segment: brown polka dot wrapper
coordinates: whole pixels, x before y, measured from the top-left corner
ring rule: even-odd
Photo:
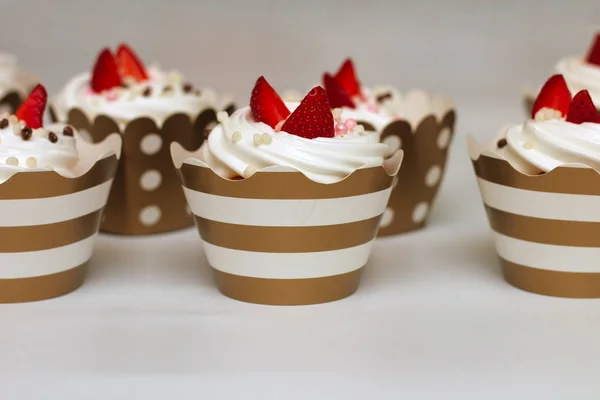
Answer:
[[[64,295],[77,289],[84,281],[87,263],[91,258],[102,215],[118,165],[118,159],[121,149],[121,137],[115,134],[94,145],[81,140],[76,141],[81,160],[73,169],[73,175],[68,177],[53,171],[42,170],[18,172],[0,184],[0,303],[11,303],[37,301]]]
[[[473,139],[468,138],[469,153],[472,161],[487,216],[494,235],[496,250],[501,262],[504,278],[509,284],[526,291],[551,296],[575,298],[600,298],[600,198],[600,174],[593,169],[575,165],[559,167],[550,172],[539,175],[527,175],[515,169],[508,161],[489,151],[484,151]]]
[[[186,152],[179,144],[172,144],[173,161],[178,169],[185,195],[197,226],[208,261],[215,273],[217,287],[225,296],[245,302],[275,305],[297,305],[321,303],[342,299],[357,291],[363,268],[368,260],[381,218],[388,202],[394,178],[402,161],[400,150],[382,166],[359,169],[339,182],[330,184],[316,183],[294,169],[270,167],[257,172],[249,178],[237,180],[223,179],[198,159],[199,153]]]
[[[110,233],[128,235],[140,235],[167,232],[190,227],[195,223],[186,208],[186,201],[175,169],[172,163],[169,149],[172,142],[181,143],[187,150],[196,150],[204,140],[207,132],[217,123],[216,114],[221,110],[206,108],[191,120],[188,115],[179,113],[170,116],[160,125],[148,117],[137,118],[127,123],[122,129],[113,118],[101,115],[90,121],[81,109],[70,109],[66,121],[77,129],[87,132],[91,141],[98,142],[111,133],[120,133],[123,139],[123,151],[106,210],[105,217],[101,225],[101,231]],[[229,113],[233,112],[235,106],[231,105],[224,109]],[[51,118],[56,120],[56,115],[50,107]]]
[[[413,91],[406,94],[399,107],[400,119],[395,119],[381,130],[381,141],[389,145],[391,152],[401,148],[404,152],[404,160],[395,182],[388,206],[383,216],[378,237],[399,234],[423,228],[425,225],[437,193],[444,176],[449,147],[453,137],[456,115],[450,101],[437,96],[432,96],[420,91]]]

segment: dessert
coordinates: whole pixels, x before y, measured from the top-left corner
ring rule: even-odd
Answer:
[[[522,124],[511,126],[503,130],[498,138],[486,149],[481,149],[471,140],[469,149],[490,224],[495,233],[496,248],[501,260],[505,279],[513,285],[525,290],[546,295],[566,297],[600,297],[600,270],[596,258],[600,251],[600,243],[597,239],[600,233],[600,216],[596,211],[600,205],[600,177],[598,173],[600,166],[600,117],[588,91],[584,89],[572,95],[562,75],[554,75],[546,82],[534,103],[533,118]]]
[[[119,169],[107,207],[105,219],[101,227],[103,231],[122,234],[146,234],[164,232],[191,226],[194,222],[185,208],[185,199],[171,162],[168,149],[171,142],[175,140],[191,150],[198,148],[207,130],[216,124],[216,115],[220,110],[232,111],[232,104],[219,99],[211,89],[198,89],[184,80],[177,71],[168,72],[156,67],[146,68],[140,59],[128,45],[122,43],[115,52],[105,47],[99,54],[91,73],[83,73],[72,79],[55,99],[52,106],[52,116],[55,120],[64,121],[81,130],[88,132],[93,142],[101,140],[110,133],[117,132],[123,135],[124,151]]]
[[[331,105],[341,110],[341,118],[353,124],[359,124],[370,130],[379,133],[381,141],[389,145],[389,155],[401,147],[404,152],[403,166],[397,177],[398,185],[402,190],[393,190],[390,201],[383,218],[379,236],[383,236],[402,233],[424,227],[431,206],[443,178],[449,146],[454,128],[455,114],[452,104],[438,95],[429,95],[422,91],[412,91],[402,95],[394,87],[369,88],[361,84],[357,76],[352,60],[347,59],[335,74],[324,73],[323,84]]]
[[[14,55],[6,53],[0,53],[0,112],[5,112],[14,113],[25,98],[30,90],[34,87],[38,80],[36,76],[19,68],[17,64],[17,59]]]
[[[322,87],[314,87],[300,103],[284,102],[263,77],[257,79],[249,105],[230,115],[220,114],[220,124],[214,128],[200,149],[192,154],[176,144],[172,145],[173,160],[179,171],[188,203],[194,215],[209,263],[215,271],[219,290],[227,296],[243,301],[267,304],[310,304],[336,300],[351,295],[357,288],[362,268],[366,263],[401,160],[401,151],[385,162],[387,145],[378,142],[376,132],[366,132],[357,125],[350,128],[330,107]]]
[[[120,136],[114,135],[99,144],[91,144],[78,140],[78,134],[71,126],[62,124],[43,125],[43,114],[46,108],[47,96],[45,88],[38,84],[15,113],[0,115],[0,303],[8,303],[40,300],[65,294],[76,289],[83,282],[86,262],[91,258],[94,241],[117,167],[121,144]]]
[[[569,89],[572,93],[576,93],[584,89],[588,91],[595,105],[600,105],[600,33],[598,31],[585,56],[569,56],[562,59],[556,64],[555,69],[557,73],[563,76]],[[528,91],[525,96],[525,103],[528,114],[530,114],[533,103],[536,96],[535,92]]]

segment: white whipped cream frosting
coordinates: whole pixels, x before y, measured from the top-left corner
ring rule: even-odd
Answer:
[[[535,121],[531,120],[522,125],[512,126],[506,130],[505,137],[507,144],[502,148],[494,151],[510,162],[517,169],[528,174],[537,174],[550,171],[562,165],[571,164],[580,164],[600,171],[600,124],[590,123],[574,124],[561,119],[552,119],[544,121]]]
[[[582,59],[577,57],[568,57],[561,60],[556,66],[556,71],[563,75],[570,91],[574,94],[582,90],[587,89],[595,104],[600,104],[600,67],[589,63]]]
[[[9,125],[0,130],[0,183],[17,172],[29,171],[54,170],[65,176],[70,176],[72,168],[76,165],[79,159],[78,151],[76,147],[76,139],[72,136],[63,135],[64,124],[52,124],[44,128],[33,129],[31,136],[27,141],[23,139],[21,132],[25,125],[17,121],[15,116],[6,117],[2,116],[0,121],[6,119]],[[56,135],[56,142],[51,141],[50,136],[51,131]]]
[[[37,82],[37,78],[33,75],[23,71],[18,68],[16,57],[14,55],[5,53],[0,53],[0,99],[10,92],[17,92],[24,99]]]
[[[177,113],[187,114],[190,118],[194,118],[205,109],[211,107],[218,110],[227,104],[218,101],[216,93],[209,89],[203,89],[197,92],[195,88],[188,91],[184,90],[185,85],[177,72],[166,73],[155,67],[150,67],[148,71],[149,81],[130,83],[126,88],[117,88],[100,93],[94,93],[90,87],[91,74],[87,73],[80,74],[70,81],[53,102],[54,109],[60,121],[66,121],[69,110],[76,108],[82,110],[91,121],[98,115],[104,115],[112,118],[123,127],[131,120],[141,117],[148,117],[153,119],[159,126],[170,116]]]
[[[379,135],[374,132],[359,133],[355,131],[331,138],[306,139],[283,131],[277,132],[266,124],[254,121],[248,106],[237,111],[229,117],[221,119],[221,123],[214,128],[200,150],[201,160],[223,178],[247,177],[264,168],[271,166],[280,166],[292,168],[301,172],[311,180],[322,183],[333,183],[341,180],[361,167],[382,165],[388,149],[386,144],[379,143]],[[285,103],[292,112],[299,103]]]

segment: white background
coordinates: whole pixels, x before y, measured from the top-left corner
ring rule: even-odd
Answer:
[[[448,95],[456,99],[459,120],[446,180],[427,231],[378,241],[361,287],[353,297],[331,304],[291,309],[244,304],[222,297],[215,289],[195,231],[140,239],[101,236],[86,285],[71,295],[41,303],[0,306],[0,399],[299,399],[597,399],[600,395],[600,301],[554,299],[521,292],[503,283],[465,146],[466,133],[488,140],[502,124],[522,120],[520,93],[523,83],[541,83],[561,56],[584,53],[600,18],[598,1],[306,1],[114,1],[1,1],[0,49],[17,54],[22,65],[38,71],[51,92],[56,92],[71,76],[90,67],[99,47],[127,40],[146,61],[158,60],[165,67],[177,67],[194,83],[234,94],[243,105],[257,75],[264,74],[277,89],[308,89],[325,69],[334,70],[345,55],[353,55],[364,84],[390,83],[401,88],[421,87]]]

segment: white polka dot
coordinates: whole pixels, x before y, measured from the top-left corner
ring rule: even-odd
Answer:
[[[417,205],[413,211],[412,218],[414,223],[420,223],[424,221],[427,215],[429,208],[428,204],[426,202],[422,202]]]
[[[388,145],[387,155],[389,156],[394,154],[395,152],[401,148],[402,144],[401,139],[396,135],[391,135],[382,140],[382,143]]]
[[[152,133],[147,135],[142,139],[141,144],[141,150],[144,154],[149,155],[153,155],[159,152],[162,146],[162,138],[158,134]]]
[[[162,181],[162,177],[161,173],[157,170],[149,170],[144,172],[140,180],[140,184],[143,189],[147,191],[151,191],[155,190],[160,186]]]
[[[441,177],[441,167],[437,165],[433,165],[435,166],[430,167],[426,175],[425,180],[426,185],[430,187],[434,187],[439,181]]]
[[[448,147],[450,140],[451,133],[450,128],[446,127],[444,127],[440,132],[437,140],[437,144],[440,149],[444,149]]]
[[[391,207],[387,207],[382,216],[380,223],[380,227],[383,228],[387,227],[393,222],[394,216],[394,211]]]
[[[161,216],[161,211],[159,207],[155,205],[151,205],[146,207],[141,210],[139,217],[140,221],[143,225],[148,226],[154,225],[160,220]]]

